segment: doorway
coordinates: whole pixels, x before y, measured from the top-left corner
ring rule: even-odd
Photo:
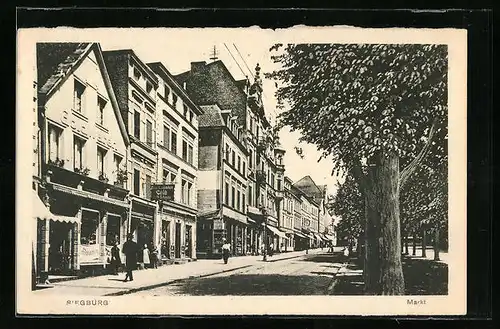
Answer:
[[[162,230],[161,251],[161,255],[162,259],[167,258],[171,258],[170,247],[171,243],[170,232],[170,221],[163,220],[162,223]]]
[[[175,223],[175,258],[181,258],[181,223]]]
[[[186,225],[185,239],[186,247],[186,257],[191,258],[192,258],[192,226],[188,225]]]
[[[49,244],[50,243],[48,259],[49,273],[59,274],[63,273],[71,269],[72,258],[73,254],[73,249],[72,224],[70,223],[51,221],[50,226]]]

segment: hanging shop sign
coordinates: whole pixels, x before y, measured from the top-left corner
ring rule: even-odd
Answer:
[[[173,201],[174,199],[174,194],[175,184],[171,183],[168,183],[164,184],[152,184],[151,191],[152,200],[159,201]]]

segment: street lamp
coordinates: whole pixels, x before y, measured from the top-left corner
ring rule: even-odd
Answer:
[[[267,261],[267,250],[268,246],[267,237],[267,211],[264,206],[260,206],[260,209],[262,213],[264,220],[264,246],[263,257],[263,261]]]

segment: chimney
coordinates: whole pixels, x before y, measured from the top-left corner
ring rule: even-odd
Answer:
[[[199,72],[203,70],[206,64],[206,62],[205,61],[201,61],[199,62],[191,62],[191,73],[195,73]]]

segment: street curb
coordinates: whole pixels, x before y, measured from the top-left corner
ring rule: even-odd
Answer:
[[[136,288],[129,289],[129,290],[112,293],[106,294],[103,296],[108,297],[112,297],[125,295],[134,293],[146,290],[149,290],[169,285],[189,279],[202,278],[215,275],[234,271],[254,266],[254,264],[246,265],[226,270],[199,275],[195,275],[178,279],[176,279],[159,283]]]
[[[342,266],[338,268],[338,269],[335,273],[332,279],[332,281],[329,285],[326,290],[326,295],[331,295],[335,287],[338,280],[336,279],[338,274],[344,269],[348,266],[345,264],[342,265]]]

